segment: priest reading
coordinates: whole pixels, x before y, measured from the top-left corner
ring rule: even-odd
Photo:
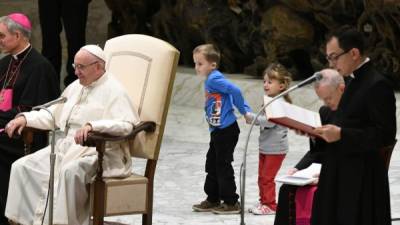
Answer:
[[[31,24],[29,20],[25,15],[19,13],[15,13],[7,16],[0,17],[0,50],[7,55],[0,60],[0,130],[2,130],[9,121],[15,117],[18,113],[30,110],[32,106],[39,105],[54,99],[59,95],[59,86],[57,76],[51,64],[31,46],[29,39],[31,34]],[[7,196],[8,187],[11,164],[16,160],[24,155],[24,148],[22,140],[10,139],[2,132],[0,134],[0,175],[1,179],[0,190],[0,224],[9,224],[5,216],[4,218],[4,213]],[[46,143],[46,135],[35,135],[33,149],[43,148]]]

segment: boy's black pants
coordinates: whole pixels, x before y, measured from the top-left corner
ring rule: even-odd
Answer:
[[[218,202],[221,200],[230,205],[235,204],[238,200],[239,196],[236,193],[236,187],[233,167],[232,166],[234,149],[238,141],[240,130],[236,121],[233,124],[223,129],[215,129],[211,134],[209,149],[206,158],[206,162],[205,169],[207,174],[204,187],[204,192],[208,195],[207,200],[211,202]]]

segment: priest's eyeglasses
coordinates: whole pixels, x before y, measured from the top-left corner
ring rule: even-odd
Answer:
[[[337,53],[333,53],[327,56],[326,55],[326,59],[329,60],[327,61],[333,63],[337,62],[338,59],[343,55],[349,52],[351,50],[346,50],[348,51],[343,51],[342,53],[335,55]]]
[[[73,63],[72,65],[73,69],[82,71],[89,67],[90,66],[95,64],[99,62],[98,61],[94,61],[94,62],[84,65],[82,64],[75,64]]]

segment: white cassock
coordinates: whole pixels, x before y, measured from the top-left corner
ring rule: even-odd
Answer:
[[[95,174],[97,159],[97,154],[95,148],[82,146],[75,144],[74,137],[76,131],[84,125],[90,123],[95,131],[106,132],[117,135],[124,135],[129,134],[135,124],[139,123],[139,118],[122,86],[111,75],[105,74],[87,87],[80,85],[78,80],[67,87],[62,95],[68,98],[65,104],[54,105],[49,108],[55,117],[56,126],[65,135],[57,141],[55,147],[56,157],[54,195],[54,224],[65,224],[76,225],[89,223],[89,215],[88,186]],[[50,146],[22,158],[13,163],[11,172],[5,216],[12,220],[25,225],[42,223],[48,191],[50,168],[49,156],[50,152]],[[105,157],[103,163],[104,177],[125,177],[130,175],[132,163],[127,142],[119,142],[106,145]],[[23,113],[27,120],[27,126],[44,129],[52,129],[53,121],[49,113],[44,110]],[[48,210],[47,208],[44,224],[48,223]]]

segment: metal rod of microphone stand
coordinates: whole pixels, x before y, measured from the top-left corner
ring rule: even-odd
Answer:
[[[53,225],[53,213],[54,205],[53,207],[54,201],[54,179],[55,161],[56,157],[54,147],[55,149],[55,121],[53,116],[53,124],[52,137],[51,144],[50,163],[50,169],[49,188],[49,202],[50,200],[49,207],[49,225]]]
[[[276,96],[272,99],[261,108],[253,119],[249,130],[246,137],[245,146],[244,150],[243,161],[240,168],[240,196],[241,210],[240,217],[241,215],[241,220],[240,225],[245,225],[244,219],[244,215],[245,209],[244,211],[245,205],[245,188],[246,176],[247,150],[251,132],[258,118],[267,106],[268,106],[273,102],[278,99],[292,91],[300,87],[298,86],[300,85],[296,85],[292,87],[283,92]]]
[[[53,115],[49,110],[49,109],[43,106],[37,106],[36,109],[42,109],[46,111],[51,115],[53,122],[53,128],[51,131],[52,138],[51,139],[51,144],[50,163],[50,168],[49,187],[49,220],[48,225],[53,225],[53,221],[54,195],[54,173],[55,161],[56,157],[54,147],[55,149],[55,123],[55,119]]]

